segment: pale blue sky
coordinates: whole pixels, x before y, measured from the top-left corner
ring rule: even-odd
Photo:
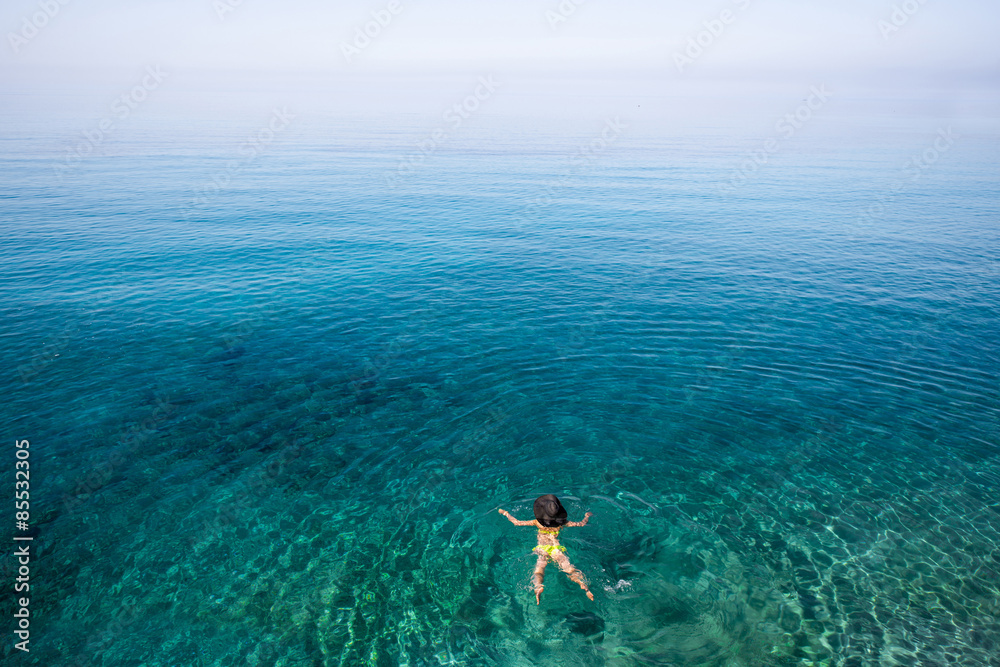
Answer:
[[[558,22],[560,0],[396,0],[398,12],[369,44],[346,57],[343,45],[353,43],[356,30],[372,20],[372,12],[386,11],[391,1],[272,0],[5,0],[0,13],[4,42],[0,64],[7,71],[57,67],[134,69],[152,62],[175,68],[364,72],[372,69],[435,71],[491,68],[500,71],[662,71],[664,76],[699,77],[730,74],[781,75],[788,72],[817,71],[865,74],[872,71],[903,70],[936,74],[945,79],[957,72],[988,81],[1000,66],[999,3],[994,0],[726,0],[703,2],[660,0],[575,0],[563,0],[563,7],[576,9]],[[708,26],[727,9],[730,21],[717,35],[701,34],[706,45],[692,62],[679,68],[677,55]],[[910,14],[897,13],[898,30],[890,29],[894,6],[910,8]],[[24,20],[45,25],[34,32]],[[52,18],[40,14],[47,5]]]

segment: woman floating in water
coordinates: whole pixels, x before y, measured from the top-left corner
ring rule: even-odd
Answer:
[[[544,571],[549,560],[556,562],[560,569],[568,575],[571,580],[579,584],[590,600],[594,599],[583,578],[582,573],[571,564],[565,553],[566,547],[559,545],[558,536],[561,529],[568,526],[579,527],[586,525],[592,513],[587,512],[583,521],[571,522],[567,521],[567,512],[554,494],[547,494],[535,499],[534,508],[535,521],[523,521],[515,519],[510,513],[502,509],[497,510],[514,524],[520,526],[536,526],[538,530],[538,543],[533,551],[538,557],[533,575],[534,590],[536,595],[536,604],[540,604],[540,596],[543,590]]]

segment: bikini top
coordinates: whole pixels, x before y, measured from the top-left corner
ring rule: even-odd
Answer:
[[[560,531],[560,528],[549,529],[543,528],[539,528],[538,531],[541,534],[554,535],[558,535]]]

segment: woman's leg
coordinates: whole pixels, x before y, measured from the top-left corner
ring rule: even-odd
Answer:
[[[595,598],[590,591],[583,577],[582,572],[575,568],[564,553],[560,551],[553,554],[553,558],[563,572],[567,574],[571,580],[579,584],[591,601]]]
[[[540,604],[540,596],[543,590],[543,586],[544,570],[547,564],[548,560],[547,556],[543,554],[538,554],[538,557],[532,578],[534,589],[536,596],[536,604]]]

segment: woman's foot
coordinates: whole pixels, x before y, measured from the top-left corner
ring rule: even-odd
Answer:
[[[540,605],[540,596],[544,589],[544,586],[540,585],[536,585],[535,587],[536,599],[536,605]]]
[[[586,592],[587,597],[592,601],[594,600],[594,596],[588,589]]]

